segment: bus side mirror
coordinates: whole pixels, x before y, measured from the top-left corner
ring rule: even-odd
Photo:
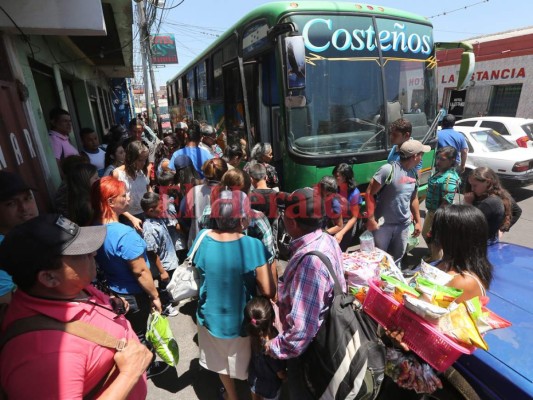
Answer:
[[[289,90],[294,89],[305,89],[305,75],[306,71],[304,38],[301,36],[288,36],[284,38],[284,47],[286,58],[285,68],[286,66],[287,87]]]
[[[465,89],[469,84],[474,71],[475,63],[475,57],[473,52],[468,51],[464,51],[461,56],[461,61],[457,85],[457,90],[461,90]]]

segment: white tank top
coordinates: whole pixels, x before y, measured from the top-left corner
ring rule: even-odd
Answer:
[[[125,170],[118,169],[118,179],[125,183],[127,191],[130,197],[130,203],[128,211],[130,214],[135,215],[142,213],[143,211],[140,204],[142,198],[147,191],[147,187],[149,183],[149,180],[142,170],[141,171],[137,171],[135,180],[133,179],[127,174]]]

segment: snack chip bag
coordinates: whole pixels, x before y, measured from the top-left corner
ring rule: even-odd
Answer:
[[[499,329],[508,327],[512,325],[510,322],[499,316],[487,308],[482,305],[482,302],[478,296],[474,298],[464,302],[467,309],[475,323],[480,333],[482,334],[494,329]]]
[[[457,298],[463,293],[463,290],[437,284],[430,281],[420,276],[416,280],[417,285],[416,289],[423,294],[427,295],[429,298],[431,303],[437,305],[441,307],[446,308]]]
[[[434,283],[441,285],[445,285],[453,279],[453,275],[451,275],[443,271],[436,267],[429,264],[422,260],[421,259],[420,270],[420,276]]]
[[[488,351],[488,345],[481,336],[474,321],[468,311],[464,303],[461,303],[450,307],[452,310],[447,314],[440,318],[439,323],[439,329],[448,336],[462,343],[469,345],[473,345]]]
[[[436,324],[440,318],[449,312],[448,309],[437,306],[420,299],[415,298],[404,294],[404,304],[406,308],[412,311],[416,314],[420,316],[429,322]]]
[[[368,288],[364,286],[349,286],[349,290],[350,294],[354,295],[354,296],[361,304],[364,303],[365,298],[368,290]]]
[[[403,294],[407,294],[417,298],[421,295],[417,291],[408,285],[391,276],[386,275],[381,273],[380,277],[384,281],[389,285],[394,287],[394,296],[398,302],[403,302]]]

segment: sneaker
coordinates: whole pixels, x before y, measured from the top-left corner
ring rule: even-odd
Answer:
[[[150,379],[155,376],[159,375],[163,373],[170,368],[170,366],[164,362],[160,361],[153,361],[149,366],[146,372],[147,374],[147,378]]]
[[[179,311],[174,307],[170,304],[169,305],[165,307],[162,313],[163,315],[171,317],[177,316],[179,313]]]

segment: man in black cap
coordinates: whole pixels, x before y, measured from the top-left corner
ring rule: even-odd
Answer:
[[[147,393],[145,371],[152,358],[151,352],[139,342],[129,323],[123,315],[126,306],[120,301],[111,303],[110,298],[90,285],[96,276],[95,252],[103,243],[106,233],[106,226],[81,227],[58,214],[45,214],[19,225],[11,230],[0,247],[0,267],[10,273],[19,288],[14,294],[2,324],[4,341],[24,319],[38,316],[49,323],[59,324],[62,328],[27,330],[14,335],[3,347],[0,354],[0,375],[1,385],[8,398],[39,398],[44,392],[48,398],[67,399],[105,396],[113,398],[144,399]],[[82,335],[76,333],[73,327],[80,325],[83,331],[93,333]],[[32,318],[33,327],[38,322]],[[123,308],[113,307],[120,304]]]
[[[16,226],[26,221],[35,217],[39,214],[36,202],[31,189],[23,180],[20,176],[14,173],[6,171],[0,171],[0,242],[1,244],[6,234]],[[0,303],[8,303],[11,298],[11,293],[14,288],[13,282],[10,276],[4,271],[0,269]]]
[[[307,255],[311,251],[321,251],[330,260],[343,291],[347,290],[342,265],[342,252],[336,240],[321,230],[321,224],[324,213],[322,199],[317,189],[303,188],[285,196],[280,194],[278,204],[283,211],[283,221],[288,234],[293,238],[290,244],[290,260],[278,285],[278,301],[283,330],[278,336],[265,344],[269,355],[279,359],[287,359],[290,399],[306,400],[313,398],[305,383],[300,358],[315,337],[324,319],[327,315],[333,299],[333,289],[334,283],[326,266],[317,256]]]

